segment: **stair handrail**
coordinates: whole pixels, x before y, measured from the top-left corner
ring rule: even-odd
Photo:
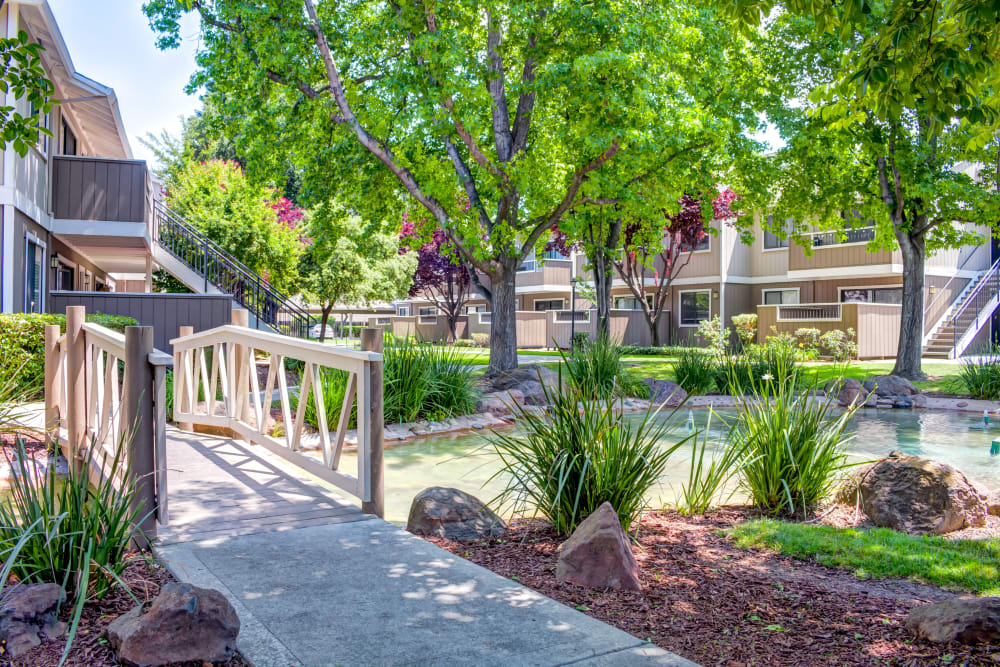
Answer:
[[[970,294],[964,300],[955,313],[953,313],[950,319],[953,327],[953,350],[957,356],[956,350],[959,338],[959,334],[957,330],[957,321],[965,312],[971,306],[976,303],[980,294],[986,286],[992,279],[996,278],[1000,269],[1000,260],[999,258],[983,276]],[[976,314],[978,324],[978,314],[979,310],[977,307]]]
[[[968,255],[959,267],[955,270],[955,274],[951,276],[944,286],[940,289],[932,300],[924,309],[924,317],[929,312],[939,298],[946,293],[951,283],[959,278],[959,274],[972,259],[976,257],[976,253],[975,250]]]
[[[157,217],[165,219],[172,226],[178,229],[205,252],[209,252],[221,260],[221,264],[261,290],[271,299],[294,316],[304,320],[307,328],[311,327],[313,318],[311,314],[296,303],[292,299],[272,285],[266,280],[208,237],[192,226],[183,218],[174,212],[160,199],[156,199],[154,205]],[[262,314],[258,308],[252,308],[254,315],[260,318]],[[156,227],[157,240],[159,240],[159,223]],[[204,272],[204,264],[201,269],[193,267],[196,271]],[[245,300],[237,299],[244,305],[248,305]],[[173,253],[170,248],[166,248]],[[178,258],[186,262],[183,258]]]

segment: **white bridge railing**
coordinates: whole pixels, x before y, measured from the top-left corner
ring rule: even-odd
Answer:
[[[353,350],[246,328],[242,326],[228,325],[197,333],[183,326],[181,336],[171,341],[174,351],[174,419],[184,430],[196,425],[228,429],[233,435],[263,447],[313,475],[361,499],[363,511],[383,516],[382,446],[383,431],[382,358],[382,329],[362,329],[362,351]],[[335,430],[327,422],[321,369],[339,369],[347,374],[344,397]],[[358,471],[353,475],[339,468],[350,418],[356,402]],[[306,425],[306,411],[311,402],[322,453],[322,461],[301,453]],[[286,360],[299,360],[300,385],[296,393],[288,385]],[[275,435],[269,416],[274,406],[279,412],[284,431]],[[258,358],[266,363],[267,373],[262,387],[258,376]]]

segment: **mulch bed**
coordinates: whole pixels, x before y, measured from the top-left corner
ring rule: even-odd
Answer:
[[[740,550],[718,532],[748,517],[744,509],[726,508],[705,517],[690,518],[667,512],[644,516],[634,549],[643,586],[642,592],[596,591],[557,582],[555,574],[560,539],[546,522],[517,520],[504,538],[470,543],[428,538],[437,545],[574,608],[703,665],[735,667],[754,665],[1000,665],[1000,642],[969,647],[957,644],[937,645],[919,641],[904,629],[907,612],[919,604],[947,599],[957,594],[934,587],[901,580],[860,580],[846,572],[772,553]]]
[[[102,634],[109,623],[137,605],[123,589],[115,588],[103,598],[84,605],[78,630],[65,665],[72,667],[110,667],[120,665]],[[160,592],[160,587],[174,580],[165,568],[136,557],[121,576],[138,600],[145,601],[153,599]],[[11,665],[15,667],[36,667],[57,665],[65,648],[65,639],[42,644],[11,663],[0,660],[0,665]],[[229,662],[215,664],[221,667],[253,667],[237,653]],[[202,662],[177,663],[176,667],[202,667]],[[69,625],[71,609],[64,609],[63,620]]]

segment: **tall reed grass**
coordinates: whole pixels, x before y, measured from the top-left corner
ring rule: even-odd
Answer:
[[[959,376],[961,382],[973,398],[985,400],[1000,400],[1000,346],[985,346],[978,349],[973,356],[963,359],[960,369]]]
[[[562,362],[570,383],[583,395],[596,399],[627,396],[641,398],[649,398],[649,387],[643,380],[624,367],[621,358],[624,349],[614,343],[606,336],[599,336],[593,341],[583,341],[570,356],[561,351]]]

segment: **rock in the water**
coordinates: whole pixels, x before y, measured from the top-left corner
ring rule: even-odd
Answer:
[[[444,487],[430,487],[420,492],[412,501],[406,529],[413,534],[438,537],[456,540],[473,540],[488,536],[503,534],[507,529],[506,524],[477,498],[461,490]]]
[[[638,574],[638,566],[627,537],[611,504],[606,502],[579,524],[568,540],[562,545],[558,561],[556,574],[559,581],[596,589],[606,589],[641,590]]]
[[[928,403],[927,396],[921,393],[911,396],[910,399],[913,408],[926,408]]]
[[[826,384],[825,389],[826,393],[837,392],[837,402],[839,406],[846,407],[856,403],[859,405],[864,404],[868,397],[869,393],[858,380],[851,378],[845,378],[841,380],[832,380]]]
[[[58,621],[58,608],[65,600],[65,593],[58,584],[30,584],[10,585],[0,604],[0,641],[5,650],[3,656],[17,658],[44,641],[58,638],[65,630],[65,624]]]
[[[991,515],[1000,516],[1000,490],[988,494],[986,498],[987,511]]]
[[[908,380],[899,376],[891,375],[879,375],[868,378],[864,383],[863,388],[869,392],[873,392],[879,396],[889,397],[902,396],[913,396],[921,392]]]
[[[650,388],[650,399],[653,404],[658,406],[662,405],[666,407],[677,407],[687,398],[688,394],[678,383],[667,380],[659,380],[652,378],[645,378],[645,381]]]
[[[517,389],[510,389],[508,390],[489,393],[482,396],[477,403],[476,409],[476,413],[488,413],[498,417],[504,417],[511,414],[511,407],[514,405],[523,405],[525,401],[524,393]]]
[[[900,396],[896,396],[893,401],[893,407],[899,409],[909,409],[913,407],[913,401],[908,397]]]
[[[916,607],[910,613],[906,622],[906,628],[918,636],[933,642],[942,643],[956,641],[968,644],[1000,640],[1000,597],[985,597],[984,598],[954,599]]]
[[[970,526],[977,527],[985,525],[986,504],[976,489],[962,473],[950,465],[894,451],[885,459],[877,463],[868,471],[860,485],[862,509],[877,526],[891,528],[912,534],[944,534]]]
[[[128,665],[155,666],[178,662],[223,662],[229,660],[235,651],[241,621],[224,595],[218,591],[180,583],[168,583],[152,602],[135,608],[113,621],[106,629],[106,635],[120,662]]]
[[[532,405],[543,405],[548,403],[545,396],[545,391],[552,393],[559,389],[559,377],[557,372],[537,364],[528,364],[499,374],[488,380],[487,393],[498,392],[513,389],[519,390],[523,394],[525,404]]]

